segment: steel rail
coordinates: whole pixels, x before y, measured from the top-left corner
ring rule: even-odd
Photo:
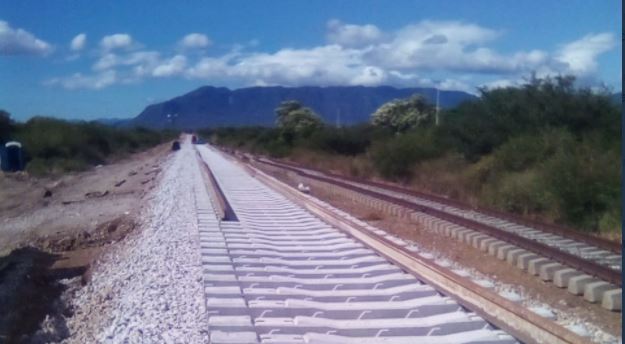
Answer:
[[[218,209],[217,210],[220,220],[225,221],[236,221],[237,217],[224,194],[218,183],[215,178],[215,177],[207,163],[201,158],[199,151],[196,150],[196,154],[198,159],[200,163],[204,168],[204,172],[209,185],[208,190],[209,195],[213,198],[216,203]]]
[[[494,217],[513,222],[578,241],[586,243],[612,252],[618,254],[622,254],[622,243],[586,234],[565,226],[541,222],[518,215],[480,206],[473,206],[460,201],[414,190],[394,184],[368,180],[336,174],[309,167],[305,167],[291,162],[281,161],[279,162],[272,159],[265,159],[275,164],[288,166],[299,169],[305,169],[324,174],[328,176],[366,185],[372,186],[425,199],[464,210],[473,211]]]
[[[622,283],[621,272],[609,268],[562,251],[539,242],[516,235],[482,223],[455,215],[430,207],[413,203],[404,199],[388,195],[351,184],[330,178],[314,175],[297,168],[282,165],[267,161],[255,160],[275,167],[289,170],[301,176],[333,185],[406,208],[428,214],[452,223],[481,232],[497,239],[508,242],[514,245],[582,271],[592,276],[621,287]]]
[[[330,224],[335,226],[410,272],[454,298],[459,303],[483,317],[525,343],[583,343],[587,340],[550,320],[544,318],[513,302],[506,299],[466,278],[455,274],[443,267],[437,266],[403,247],[383,237],[373,236],[354,221],[330,212],[309,196],[304,195],[286,184],[249,165],[245,165],[250,174],[284,195],[289,199],[307,209],[312,213]]]

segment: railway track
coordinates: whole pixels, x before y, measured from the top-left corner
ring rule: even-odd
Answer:
[[[285,167],[294,168],[298,170],[347,182],[359,186],[363,186],[378,191],[405,198],[415,202],[433,206],[439,209],[445,209],[449,212],[487,224],[499,226],[506,231],[507,227],[523,236],[523,231],[535,229],[575,241],[584,245],[582,248],[578,245],[561,245],[562,242],[554,241],[562,250],[581,254],[586,250],[603,251],[596,255],[587,257],[616,270],[621,270],[621,257],[622,247],[620,243],[579,232],[573,229],[558,225],[539,222],[517,215],[483,207],[474,207],[459,201],[418,191],[393,184],[348,177],[327,172],[289,162],[280,162],[270,159],[256,159],[262,161],[267,161]],[[608,257],[612,255],[618,255],[615,257]]]
[[[296,173],[299,178],[305,178],[310,182],[318,182],[323,183],[385,202],[416,212],[417,217],[432,217],[443,220],[467,230],[461,234],[451,231],[445,233],[482,249],[523,268],[547,281],[551,280],[559,287],[567,288],[572,293],[582,295],[590,302],[600,302],[605,308],[617,311],[621,310],[621,255],[613,243],[558,227],[541,224],[530,226],[533,222],[516,221],[516,217],[507,217],[492,211],[486,213],[478,211],[460,203],[394,186],[339,176],[305,168],[292,164],[287,164],[265,159],[251,158],[256,162],[271,167]],[[480,241],[491,240],[495,241],[483,246]]]
[[[197,148],[219,188],[209,192],[198,191],[196,195],[207,308],[212,343],[466,343],[474,342],[505,343],[530,342],[581,343],[587,340],[506,300],[424,261],[404,246],[376,237],[349,216],[332,213],[332,208],[312,199],[302,199],[294,192],[257,170],[253,170],[254,178],[241,167],[212,149],[203,146]],[[236,221],[227,221],[224,216],[229,211],[216,209],[225,205],[236,215]],[[421,274],[413,272],[418,268]]]

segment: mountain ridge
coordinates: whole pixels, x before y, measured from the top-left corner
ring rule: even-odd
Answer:
[[[434,104],[436,100],[436,88],[397,88],[390,86],[329,86],[325,87],[313,86],[291,87],[276,86],[264,87],[259,86],[236,89],[206,85],[161,103],[148,105],[138,116],[123,124],[127,126],[140,126],[157,129],[168,128],[194,129],[208,127],[257,125],[270,126],[274,124],[275,117],[274,110],[282,100],[298,100],[305,106],[310,107],[329,123],[339,122],[344,125],[365,122],[378,107],[390,100],[409,97],[413,94],[421,94]],[[466,100],[475,99],[473,95],[460,91],[441,91],[439,97],[441,108],[453,107]]]

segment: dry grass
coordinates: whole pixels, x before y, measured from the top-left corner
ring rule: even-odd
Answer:
[[[480,162],[472,165],[468,163],[459,155],[451,155],[446,157],[426,161],[414,167],[412,177],[406,186],[427,192],[446,196],[473,204],[477,204],[476,196],[481,190],[482,186],[479,180],[482,167],[478,166]],[[374,180],[383,180],[376,172],[374,167],[366,155],[350,156],[333,155],[304,149],[296,149],[289,158],[293,162],[325,171],[343,175]]]
[[[563,217],[555,209],[548,206],[553,200],[547,199],[536,182],[536,176],[531,175],[536,171],[530,170],[520,173],[507,175],[500,175],[495,165],[495,161],[492,155],[486,156],[474,163],[467,162],[460,154],[449,154],[442,157],[421,162],[413,167],[411,178],[404,185],[415,190],[447,197],[475,206],[487,207],[505,211],[514,211],[522,215],[542,222],[555,223],[557,219]],[[354,156],[335,155],[299,148],[290,155],[289,160],[303,165],[342,175],[372,180],[383,181],[373,166],[371,159],[365,154]],[[600,236],[613,240],[620,240],[622,235],[620,230],[612,230],[596,233]]]
[[[413,171],[413,176],[408,186],[418,190],[445,196],[472,204],[477,204],[476,193],[480,191],[482,185],[475,182],[475,178],[471,172],[471,166],[460,155],[450,155],[441,158],[429,160],[422,163],[415,167]]]
[[[292,161],[303,165],[338,174],[362,178],[371,178],[375,176],[373,167],[369,159],[363,155],[351,156],[335,155],[303,149],[295,149],[288,159]]]
[[[617,242],[622,242],[622,231],[612,231],[608,232],[601,232],[597,234],[597,236],[605,239]]]

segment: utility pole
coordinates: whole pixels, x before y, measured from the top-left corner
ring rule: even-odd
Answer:
[[[436,106],[435,121],[435,125],[438,126],[439,126],[439,98],[440,92],[439,88],[436,88]]]
[[[336,123],[336,127],[339,128],[340,128],[341,123],[340,122],[340,108],[337,108]]]
[[[178,116],[178,114],[176,113],[174,114],[167,114],[166,117],[172,128],[175,128],[175,121]]]

